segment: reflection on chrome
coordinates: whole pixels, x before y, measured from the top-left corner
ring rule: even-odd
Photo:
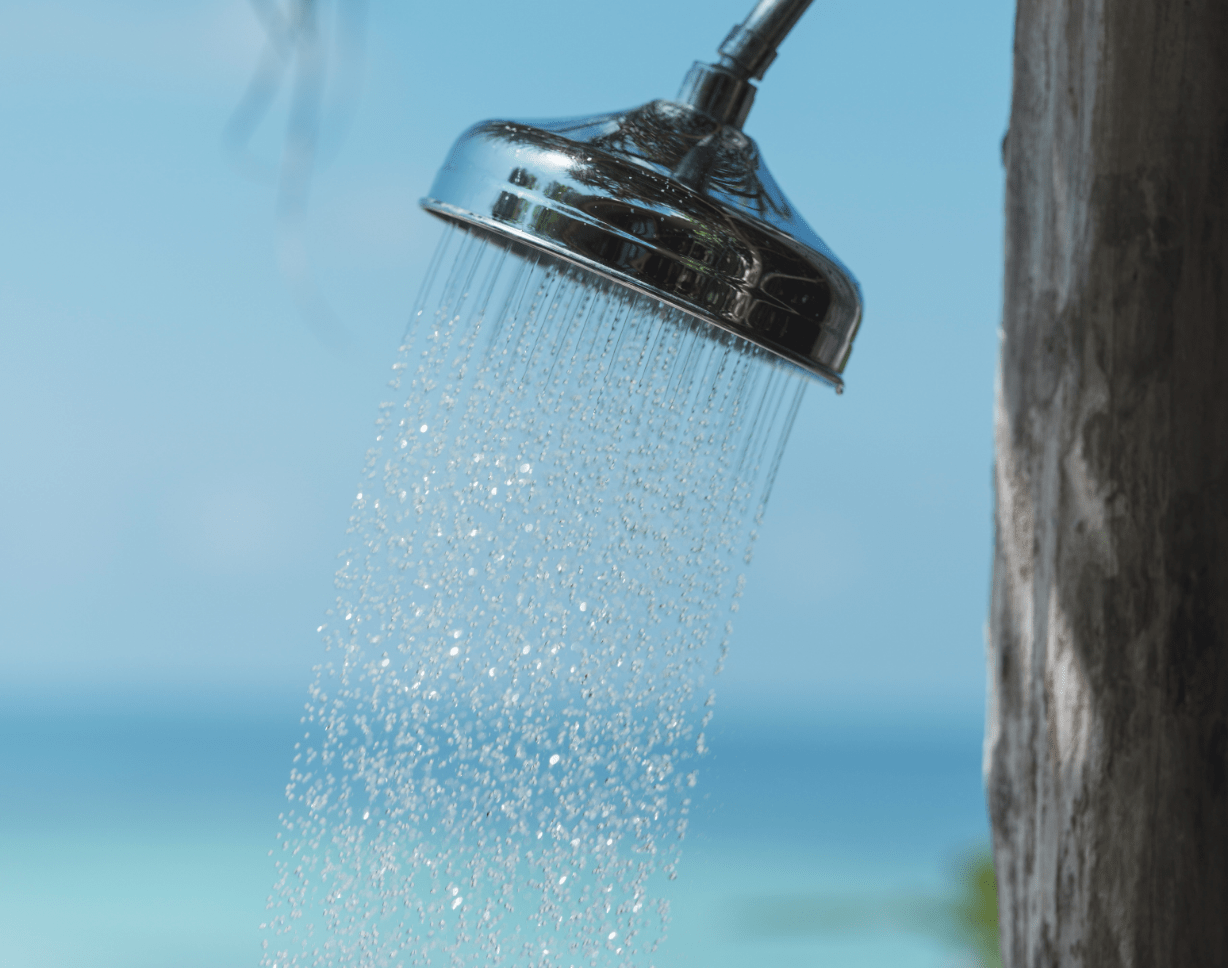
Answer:
[[[861,317],[861,292],[855,278],[791,206],[765,166],[754,141],[739,130],[756,92],[748,78],[762,76],[778,42],[808,3],[763,2],[726,38],[720,63],[693,65],[676,100],[657,100],[630,110],[574,119],[524,122],[496,120],[476,124],[457,139],[422,206],[436,215],[493,232],[569,260],[756,343],[839,388]]]

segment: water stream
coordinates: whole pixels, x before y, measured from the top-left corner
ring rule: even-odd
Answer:
[[[355,503],[335,604],[321,629],[327,650],[311,690],[288,793],[264,965],[535,965],[649,965],[669,914],[653,885],[675,875],[713,711],[713,682],[727,650],[755,534],[805,383],[799,372],[750,344],[572,265],[450,227],[440,244],[397,362]]]

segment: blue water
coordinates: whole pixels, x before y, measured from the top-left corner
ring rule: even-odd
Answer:
[[[300,734],[293,716],[129,714],[0,716],[0,959],[23,968],[212,968],[255,965],[273,870],[271,857],[292,745]],[[733,716],[713,730],[678,879],[664,887],[672,900],[673,926],[654,963],[660,968],[720,968],[752,964],[943,968],[968,961],[933,915],[934,903],[952,888],[954,866],[963,852],[988,839],[981,789],[979,724],[868,726],[836,722],[786,726]]]

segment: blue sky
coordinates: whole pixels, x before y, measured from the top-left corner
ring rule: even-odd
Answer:
[[[278,269],[273,186],[240,175],[221,152],[220,135],[258,56],[263,35],[245,0],[89,3],[10,0],[0,10],[0,212],[0,454],[0,698],[11,704],[294,704],[320,655],[314,629],[331,600],[331,575],[389,367],[439,228],[416,207],[453,137],[479,118],[583,115],[672,95],[692,59],[707,59],[747,4],[725,0],[417,4],[370,0],[361,85],[348,126],[327,122],[304,231],[313,273],[346,338],[321,342],[301,316]],[[1002,175],[999,154],[1010,94],[1011,6],[1006,0],[863,0],[839,5],[819,0],[804,17],[767,75],[747,127],[797,208],[861,279],[868,307],[841,398],[816,385],[800,413],[755,558],[734,649],[717,694],[734,709],[870,718],[976,716],[981,708],[991,526],[992,401],[1001,287]],[[275,164],[286,119],[280,104],[252,142],[256,154]]]

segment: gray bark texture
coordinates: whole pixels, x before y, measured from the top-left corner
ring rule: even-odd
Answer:
[[[996,532],[988,656],[989,696],[985,757],[998,883],[1003,957],[1008,968],[1051,966],[1228,967],[1228,92],[1228,0],[1018,0],[1010,128],[1003,150],[1007,171],[1004,317],[995,424]]]

